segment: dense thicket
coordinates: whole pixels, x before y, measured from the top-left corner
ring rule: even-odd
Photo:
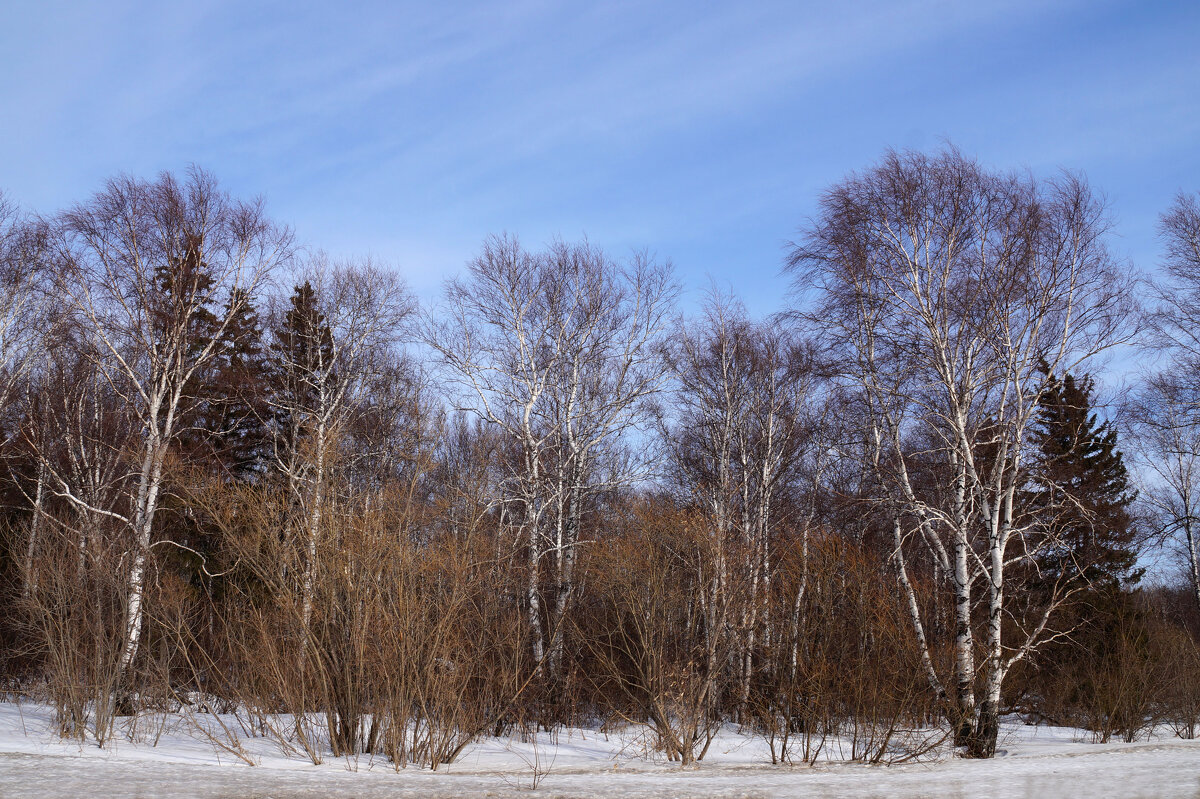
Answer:
[[[312,760],[367,752],[436,769],[475,738],[567,724],[647,724],[664,753],[686,765],[703,757],[718,725],[731,722],[767,737],[777,761],[811,760],[823,754],[879,762],[915,756],[951,738],[976,757],[992,754],[1002,713],[1048,718],[1131,739],[1160,722],[1192,737],[1200,720],[1200,584],[1195,526],[1200,420],[1186,369],[1147,377],[1124,426],[1101,414],[1095,390],[1102,352],[1136,341],[1142,318],[1167,356],[1194,363],[1189,305],[1165,300],[1141,315],[1134,284],[1106,251],[1104,211],[1079,177],[1046,182],[994,173],[953,151],[893,154],[828,190],[790,259],[801,297],[791,316],[753,320],[734,298],[713,294],[697,315],[679,316],[672,267],[641,254],[619,260],[586,241],[529,250],[513,237],[490,238],[438,306],[420,310],[395,273],[372,263],[303,255],[257,203],[232,200],[207,173],[112,181],[93,197],[54,217],[26,215],[0,202],[1,672],[10,690],[54,703],[63,735],[106,741],[120,716],[158,710],[234,713],[237,723],[196,725],[221,749],[242,758],[241,737],[267,734]],[[1175,299],[1197,291],[1195,199],[1182,197],[1164,219]],[[1141,589],[1139,559],[1149,541],[1181,543],[1182,582]]]

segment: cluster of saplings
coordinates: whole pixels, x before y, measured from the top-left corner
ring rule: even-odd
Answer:
[[[0,319],[2,675],[10,692],[53,704],[62,735],[98,742],[143,730],[158,713],[183,714],[223,749],[245,758],[244,737],[268,736],[312,760],[363,753],[436,768],[480,736],[520,734],[567,725],[643,726],[662,753],[685,764],[702,758],[721,724],[765,736],[781,762],[833,757],[890,762],[954,744],[973,757],[994,754],[1000,718],[1011,713],[1132,739],[1167,724],[1189,738],[1200,721],[1200,592],[1192,533],[1200,478],[1200,414],[1195,319],[1200,281],[1200,210],[1187,195],[1163,218],[1171,284],[1151,291],[1106,249],[1105,212],[1082,179],[997,174],[949,149],[936,154],[894,153],[829,189],[789,255],[794,310],[773,320],[752,320],[735,299],[714,293],[697,315],[680,316],[671,267],[641,254],[618,260],[586,241],[528,250],[512,237],[490,238],[434,308],[419,308],[397,275],[366,260],[339,262],[303,250],[255,204],[233,200],[204,172],[111,180],[92,198],[56,215],[0,214]],[[1094,378],[1107,355],[1147,347],[1170,369],[1142,376],[1124,403],[1098,412]],[[1160,542],[1182,543],[1181,587],[1139,588],[1139,558]]]

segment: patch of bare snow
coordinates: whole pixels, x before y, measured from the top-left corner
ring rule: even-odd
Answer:
[[[1005,724],[1001,741],[1001,756],[987,762],[951,758],[888,767],[832,763],[815,766],[771,766],[765,741],[728,727],[721,731],[702,764],[684,771],[654,751],[650,734],[634,727],[614,734],[592,729],[565,729],[530,740],[484,739],[467,748],[458,761],[435,772],[409,767],[398,772],[382,758],[328,759],[318,767],[285,752],[268,738],[244,737],[239,741],[256,766],[252,768],[226,752],[218,752],[184,718],[169,716],[138,719],[132,742],[118,734],[106,748],[60,740],[55,734],[51,709],[41,705],[5,703],[0,704],[0,797],[54,798],[75,797],[154,799],[173,797],[286,799],[408,797],[527,796],[535,774],[543,774],[536,796],[614,799],[695,796],[730,797],[934,797],[938,799],[977,796],[1029,799],[1047,797],[1200,797],[1200,743],[1162,736],[1138,744],[1090,744],[1085,733],[1073,729]]]

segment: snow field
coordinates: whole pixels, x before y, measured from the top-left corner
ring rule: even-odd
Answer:
[[[57,738],[52,710],[43,704],[0,703],[0,797],[77,797],[157,799],[163,797],[311,799],[321,798],[525,796],[537,782],[537,796],[617,799],[678,796],[752,797],[833,796],[860,797],[1080,797],[1200,797],[1200,742],[1182,741],[1163,735],[1142,743],[1091,744],[1085,731],[1008,722],[1003,726],[999,756],[992,761],[969,761],[944,755],[935,760],[891,766],[823,762],[817,766],[771,766],[765,740],[724,727],[702,763],[684,771],[653,750],[651,733],[635,726],[610,734],[593,729],[566,729],[531,740],[484,738],[470,745],[457,761],[434,772],[413,767],[397,771],[383,757],[329,758],[317,766],[266,737],[241,737],[239,743],[256,767],[213,745],[195,726],[212,722],[203,714],[142,716],[118,733],[105,748]],[[230,729],[241,729],[235,718],[224,717]]]

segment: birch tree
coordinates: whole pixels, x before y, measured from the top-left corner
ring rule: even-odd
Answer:
[[[22,412],[28,412],[28,402],[19,402],[28,395],[35,364],[45,349],[44,335],[50,315],[45,289],[46,264],[45,255],[47,240],[45,224],[21,213],[18,207],[0,191],[0,429],[6,431],[0,443],[10,444],[14,431],[20,428]],[[36,467],[32,489],[25,492],[32,508],[27,535],[25,565],[36,546],[43,519],[46,477],[45,469]],[[21,587],[27,597],[30,585]]]
[[[975,757],[994,754],[1001,689],[1009,670],[1055,633],[1051,618],[1071,588],[1056,586],[1046,604],[1032,618],[1015,612],[1010,590],[1017,575],[1032,565],[1037,544],[1053,534],[1038,517],[1022,513],[1023,490],[1034,477],[1029,467],[1029,434],[1045,384],[1040,368],[1058,374],[1071,371],[1130,336],[1131,280],[1106,250],[1104,210],[1081,177],[1065,174],[1048,181],[989,172],[952,149],[933,156],[888,152],[879,164],[832,187],[823,196],[819,213],[790,257],[800,286],[814,293],[807,314],[840,360],[843,379],[858,391],[866,408],[872,466],[885,493],[879,503],[892,514],[895,564],[932,689],[947,701],[958,741]],[[955,620],[952,665],[947,675],[940,670],[913,588],[911,569],[917,557],[930,561],[952,599]],[[916,477],[934,463],[944,477],[928,488]]]
[[[336,263],[319,254],[299,274],[300,281],[291,297],[274,312],[274,337],[271,347],[276,381],[269,400],[275,415],[274,465],[286,484],[290,502],[297,511],[295,525],[303,554],[300,572],[301,620],[306,642],[312,616],[318,550],[328,519],[331,481],[340,442],[357,409],[370,399],[364,393],[392,367],[403,324],[415,306],[403,282],[392,272],[368,261]]]
[[[289,259],[291,234],[267,221],[261,202],[239,202],[220,190],[212,176],[194,167],[181,179],[166,173],[150,182],[128,177],[114,178],[88,202],[73,207],[57,220],[55,290],[87,344],[84,348],[100,378],[128,412],[138,444],[127,453],[131,495],[123,511],[94,506],[61,480],[54,493],[74,506],[117,521],[128,533],[128,557],[124,560],[125,608],[120,669],[126,675],[138,652],[143,628],[147,560],[150,555],[168,455],[181,432],[181,422],[194,402],[197,380],[214,358],[222,332],[239,308],[236,297],[253,297],[275,267]]]
[[[803,341],[775,324],[751,322],[740,305],[726,297],[712,296],[700,321],[685,326],[674,338],[669,360],[675,385],[673,420],[663,431],[686,499],[702,505],[711,521],[715,562],[704,590],[706,612],[715,614],[704,627],[708,635],[733,636],[738,690],[734,702],[739,711],[747,704],[754,667],[754,654],[761,637],[772,638],[770,610],[771,606],[775,539],[781,505],[799,478],[798,470],[810,440],[809,417],[817,389],[811,353]],[[727,630],[714,622],[722,605],[732,601],[737,609]],[[807,543],[807,526],[802,520],[799,526],[801,549]],[[735,598],[723,596],[736,585],[746,595]]]
[[[1134,410],[1135,429],[1142,445],[1143,472],[1147,477],[1141,494],[1157,521],[1161,535],[1177,541],[1183,552],[1187,577],[1194,599],[1200,608],[1200,376],[1200,194],[1180,194],[1160,221],[1160,234],[1166,246],[1165,277],[1156,287],[1157,306],[1150,315],[1153,337],[1150,343],[1168,360],[1165,368],[1147,379]]]
[[[585,510],[591,496],[630,482],[635,472],[619,461],[604,473],[605,456],[626,432],[645,422],[646,401],[662,386],[663,370],[655,367],[655,353],[676,293],[668,267],[639,254],[621,265],[590,244],[555,243],[541,253],[529,253],[514,238],[498,237],[487,240],[479,257],[468,265],[468,275],[447,284],[442,318],[427,321],[425,339],[439,356],[448,382],[457,391],[457,402],[511,439],[518,453],[506,473],[497,502],[515,548],[524,551],[526,575],[523,593],[535,664],[557,679],[563,659],[563,623],[576,589],[575,565]]]
[[[1165,279],[1156,286],[1158,305],[1151,317],[1155,344],[1164,350],[1172,362],[1173,371],[1180,376],[1179,387],[1187,393],[1178,397],[1186,400],[1193,409],[1200,409],[1200,300],[1200,194],[1181,193],[1160,220],[1159,233],[1165,245]]]
[[[16,205],[0,192],[0,411],[7,412],[12,406],[17,393],[43,346],[42,337],[47,324],[46,269],[47,228],[45,224],[22,214]]]
[[[1191,402],[1190,392],[1179,379],[1167,374],[1159,374],[1148,379],[1134,404],[1131,416],[1135,438],[1139,445],[1142,482],[1139,497],[1154,521],[1158,535],[1165,541],[1174,543],[1181,552],[1188,586],[1196,607],[1200,609],[1200,413]]]
[[[122,458],[133,444],[128,415],[94,366],[95,359],[82,353],[79,342],[66,338],[49,349],[47,362],[39,369],[30,388],[27,422],[23,425],[25,442],[37,462],[38,475],[33,498],[33,514],[25,558],[25,573],[32,574],[34,554],[40,544],[39,535],[49,520],[66,529],[68,542],[76,548],[76,573],[82,576],[93,560],[98,546],[121,543],[105,540],[119,518],[124,517],[125,498],[129,496],[131,475]],[[51,497],[74,497],[79,501],[65,502],[65,512],[51,518],[47,509]]]

